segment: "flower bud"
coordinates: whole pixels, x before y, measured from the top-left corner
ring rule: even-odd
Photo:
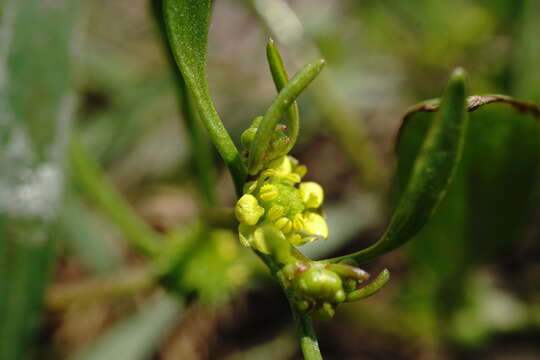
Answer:
[[[278,189],[275,185],[269,184],[267,184],[262,186],[259,192],[259,196],[262,200],[269,201],[274,200],[278,195]]]
[[[290,174],[292,171],[292,166],[291,161],[289,156],[282,156],[272,161],[268,164],[268,168],[274,170],[276,175],[280,176],[284,176]]]
[[[265,211],[258,203],[257,199],[253,195],[245,194],[238,201],[235,207],[235,214],[237,218],[241,224],[250,225],[255,225],[258,221]]]
[[[284,207],[280,205],[274,205],[268,210],[267,215],[268,220],[273,221],[274,221],[283,216],[284,212]]]
[[[285,217],[282,217],[275,222],[275,226],[284,233],[289,233],[292,229],[292,224],[291,220]]]
[[[301,196],[304,203],[307,208],[318,208],[322,205],[324,198],[324,192],[321,186],[314,182],[302,182],[299,187]]]
[[[323,217],[316,213],[308,211],[303,214],[304,226],[303,232],[324,238],[328,238],[328,227],[326,222]]]
[[[328,301],[333,303],[339,300],[344,301],[344,295],[341,277],[333,272],[325,269],[317,269],[311,268],[299,276],[297,287],[299,291],[307,297],[315,300],[316,301]]]

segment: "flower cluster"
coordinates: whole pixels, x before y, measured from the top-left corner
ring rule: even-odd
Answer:
[[[247,183],[244,188],[244,194],[238,201],[235,208],[235,214],[240,224],[239,228],[240,238],[243,244],[254,248],[262,252],[268,252],[264,243],[264,237],[260,229],[265,225],[272,225],[279,229],[286,238],[292,245],[299,246],[318,239],[326,239],[328,235],[328,227],[319,209],[324,199],[324,193],[322,187],[314,182],[300,182],[308,169],[303,165],[299,165],[296,159],[286,154],[268,163],[266,167],[254,180]]]

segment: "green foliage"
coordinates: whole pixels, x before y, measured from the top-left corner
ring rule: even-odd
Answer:
[[[74,104],[71,86],[71,47],[76,29],[78,1],[58,1],[53,4],[36,0],[10,1],[0,3],[1,24],[0,67],[0,165],[4,170],[0,175],[0,359],[22,359],[27,357],[31,349],[35,325],[40,318],[42,298],[55,254],[55,227],[61,201],[63,172],[63,156]]]
[[[358,118],[354,102],[358,83],[375,84],[350,69],[386,57],[400,78],[419,64],[429,79],[459,62],[473,67],[481,85],[511,86],[520,97],[538,100],[538,77],[534,72],[540,47],[532,40],[539,25],[535,0],[494,1],[491,7],[459,1],[449,4],[426,0],[413,4],[398,4],[388,1],[350,5],[351,15],[359,9],[369,16],[342,26],[302,26],[286,0],[246,1],[286,48],[299,72],[290,79],[275,41],[268,41],[266,55],[277,96],[240,136],[243,149],[239,152],[215,108],[207,80],[207,52],[212,0],[149,0],[165,53],[149,51],[148,63],[167,70],[157,76],[145,66],[137,70],[124,68],[136,52],[128,51],[118,59],[108,53],[130,44],[107,29],[107,44],[95,54],[72,54],[73,33],[77,37],[79,1],[4,0],[0,2],[0,164],[4,170],[0,176],[0,359],[23,359],[32,348],[31,336],[41,312],[41,301],[58,246],[100,277],[64,284],[62,265],[59,278],[45,298],[50,311],[79,310],[85,305],[150,291],[159,293],[133,316],[120,321],[74,359],[149,358],[181,316],[185,305],[200,304],[194,311],[216,306],[234,297],[257,270],[252,254],[259,256],[288,299],[305,359],[323,359],[310,317],[332,318],[340,304],[364,299],[380,290],[391,278],[386,268],[374,280],[358,266],[415,239],[403,261],[411,273],[403,286],[401,276],[381,303],[356,304],[367,321],[361,324],[409,340],[418,337],[432,344],[450,339],[477,346],[495,331],[510,331],[538,323],[536,310],[477,276],[484,265],[501,259],[523,239],[540,195],[540,110],[534,105],[498,95],[468,97],[464,71],[454,72],[441,100],[429,100],[407,111],[396,143],[395,209],[381,238],[370,247],[345,256],[314,261],[302,254],[304,243],[333,242],[342,229],[329,228],[322,206],[326,196],[322,186],[312,181],[301,182],[308,168],[289,155],[299,136],[300,120],[297,99],[310,84],[312,98],[306,97],[307,118],[325,118],[324,127],[311,123],[311,135],[319,141],[328,129],[358,173],[362,188],[382,204],[388,171]],[[181,110],[193,172],[178,166],[157,183],[122,170],[118,163],[156,124]],[[464,60],[481,43],[496,33],[495,16],[510,28],[514,15],[521,18],[516,41],[501,37],[491,54],[516,46],[514,63],[509,64],[495,56],[480,62],[489,74],[477,75],[479,65]],[[150,199],[164,186],[183,189],[182,202],[192,202],[191,187],[195,183],[203,206],[188,210],[186,220],[161,198],[155,203],[139,196],[142,189],[123,185],[130,193],[125,197],[113,185],[119,167],[121,175],[142,184]],[[126,271],[104,240],[107,223],[96,225],[94,220],[103,214],[127,243],[125,261],[131,264],[134,249],[145,255],[146,266]],[[87,80],[80,78],[82,99],[78,136],[69,143],[68,126],[76,101],[71,89],[71,61],[81,58],[88,64]],[[357,214],[348,208],[349,184],[328,196],[352,234],[359,234],[358,218],[372,216],[379,225],[385,220],[380,214]],[[232,176],[238,200],[234,208],[219,205],[227,191],[219,191],[211,143],[216,147]],[[147,214],[149,204],[175,216],[170,223]],[[298,65],[320,58],[318,46],[336,67],[333,74],[323,73],[324,60]],[[407,88],[407,99],[431,86],[420,81]],[[485,305],[513,313],[503,318],[490,315]],[[69,160],[71,184],[63,181],[63,160]],[[370,35],[356,50],[347,45],[361,39],[367,25]],[[259,88],[257,82],[238,82],[241,91]],[[392,96],[384,97],[383,111],[391,110]],[[137,211],[125,198],[136,198]],[[392,85],[392,80],[377,78],[376,82]],[[239,243],[249,246],[254,254],[244,251]],[[102,25],[92,22],[90,34]],[[341,44],[344,28],[349,37]]]

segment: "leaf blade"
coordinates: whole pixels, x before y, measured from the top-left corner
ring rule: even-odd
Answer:
[[[419,232],[432,215],[443,198],[457,167],[461,157],[467,126],[465,101],[466,103],[466,74],[461,70],[456,70],[452,76],[447,87],[440,109],[431,125],[413,166],[412,173],[386,231],[378,242],[367,248],[353,254],[329,260],[333,262],[348,258],[352,258],[360,263],[365,262],[401,246]]]
[[[193,95],[195,106],[215,146],[228,167],[234,181],[237,194],[241,195],[246,176],[246,170],[236,147],[222,122],[211,98],[207,80],[206,60],[208,37],[212,0],[163,0],[163,10],[167,32],[171,49],[188,88]]]

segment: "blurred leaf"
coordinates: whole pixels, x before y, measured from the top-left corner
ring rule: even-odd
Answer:
[[[538,71],[538,64],[540,60],[540,46],[539,42],[533,40],[540,31],[540,3],[536,0],[524,0],[519,18],[522,21],[518,21],[514,18],[512,19],[518,26],[518,30],[517,49],[514,50],[515,58],[513,69],[514,85],[515,96],[540,103],[540,71]]]
[[[365,249],[350,255],[334,259],[332,261],[350,257],[361,263],[381,255],[402,245],[418,233],[430,218],[443,198],[454,174],[460,159],[467,127],[465,106],[466,94],[465,73],[461,70],[456,70],[452,76],[449,82],[442,101],[441,109],[434,117],[432,122],[425,124],[424,131],[425,136],[417,138],[418,142],[414,144],[414,150],[407,153],[408,167],[397,173],[404,186],[396,208],[386,231],[378,242]]]
[[[97,204],[100,208],[115,224],[123,233],[128,241],[135,246],[141,251],[148,255],[155,254],[159,252],[161,240],[160,235],[156,232],[146,223],[142,220],[129,204],[110,182],[99,165],[86,150],[77,137],[71,143],[69,149],[69,156],[73,179],[80,189],[83,192]]]
[[[160,260],[161,283],[169,290],[184,295],[196,294],[200,302],[210,305],[215,305],[229,299],[238,287],[244,285],[249,278],[251,270],[249,266],[245,261],[245,255],[252,259],[249,253],[239,245],[237,237],[232,231],[221,229],[210,230],[203,226],[195,226],[190,229],[183,229],[182,235],[175,239],[175,233],[170,234],[171,241],[168,248],[163,252],[163,256]]]
[[[106,273],[119,267],[120,261],[120,254],[113,249],[111,245],[106,243],[106,232],[96,221],[93,216],[79,199],[72,195],[66,199],[60,221],[60,232],[63,236],[62,239],[80,261],[89,269],[97,273]]]
[[[77,12],[79,1],[63,0],[48,2],[33,0],[5,0],[0,3],[0,17],[0,168],[10,170],[0,173],[0,359],[25,359],[32,348],[32,335],[40,314],[43,294],[49,275],[55,252],[54,232],[61,201],[63,178],[63,155],[68,138],[75,98],[71,90],[71,59],[72,37],[76,34]]]
[[[122,321],[104,334],[92,345],[86,349],[72,357],[73,360],[92,360],[115,359],[143,360],[149,359],[172,328],[179,323],[183,313],[183,302],[177,298],[170,295],[158,295],[140,311],[132,317]]]

